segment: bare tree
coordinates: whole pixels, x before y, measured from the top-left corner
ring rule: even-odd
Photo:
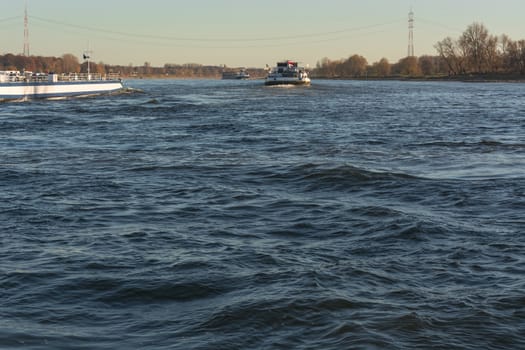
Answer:
[[[502,64],[502,56],[498,46],[499,41],[498,36],[490,35],[486,42],[485,50],[487,65],[489,72],[498,72]]]
[[[421,75],[421,72],[418,63],[418,58],[413,56],[409,56],[399,60],[397,64],[395,64],[394,69],[396,73],[403,75],[412,77]]]
[[[423,56],[419,57],[418,62],[419,67],[422,74],[426,76],[430,76],[435,74],[437,71],[437,65],[435,62],[435,57],[430,56],[426,55],[428,56]]]
[[[449,37],[447,37],[441,41],[436,44],[435,47],[438,52],[439,56],[443,59],[446,64],[451,75],[463,74],[465,72],[464,63],[464,57],[461,53],[456,41]]]
[[[78,58],[72,54],[64,54],[62,57],[62,72],[65,73],[76,73],[80,72],[80,66]]]
[[[468,67],[473,73],[486,73],[492,70],[494,67],[497,56],[497,37],[491,36],[486,28],[483,24],[475,22],[467,27],[465,31],[459,39],[458,44],[464,52]]]
[[[505,71],[510,72],[512,71],[511,52],[512,46],[513,48],[514,43],[510,38],[510,37],[505,34],[502,34],[499,40],[499,50],[501,54],[501,63]]]
[[[382,58],[380,61],[373,64],[372,68],[375,74],[376,75],[380,77],[385,77],[390,75],[391,73],[391,66],[387,58]]]
[[[362,56],[357,55],[353,55],[347,60],[343,63],[344,69],[344,76],[349,77],[361,77],[366,74],[367,66],[368,64],[366,59]]]
[[[510,41],[508,44],[508,53],[506,59],[510,67],[511,71],[521,74],[525,74],[525,40],[518,41]]]

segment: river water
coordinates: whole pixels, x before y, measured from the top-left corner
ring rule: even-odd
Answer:
[[[0,104],[0,349],[525,349],[525,84],[498,83],[314,81],[309,88],[264,87],[261,81],[139,80],[125,82],[132,90],[120,95],[94,98]]]

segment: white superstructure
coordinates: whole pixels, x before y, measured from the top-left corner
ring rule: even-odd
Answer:
[[[74,73],[65,74],[39,73],[12,71],[0,71],[0,100],[20,100],[46,98],[52,98],[93,95],[107,93],[122,89],[122,82],[117,75],[84,74]]]
[[[276,67],[272,68],[265,81],[265,85],[310,85],[311,81],[309,77],[308,72],[304,67],[299,67],[298,63],[294,61],[289,60],[281,62],[278,62]]]

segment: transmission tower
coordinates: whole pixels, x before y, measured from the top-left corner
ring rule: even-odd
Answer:
[[[408,57],[414,57],[414,37],[413,33],[414,29],[414,13],[412,9],[411,9],[409,13],[409,19],[408,21],[409,25],[409,29],[408,48]]]
[[[27,4],[27,0],[25,3],[24,28],[24,43],[23,54],[24,56],[28,56],[30,55],[29,44],[29,36],[28,23]]]

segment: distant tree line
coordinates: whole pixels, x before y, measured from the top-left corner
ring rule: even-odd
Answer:
[[[325,58],[318,62],[313,72],[313,76],[329,78],[354,78],[421,77],[432,77],[478,75],[504,75],[521,76],[525,75],[525,40],[513,41],[506,35],[497,36],[491,35],[484,25],[479,23],[472,23],[458,39],[446,38],[434,45],[437,52],[437,56],[406,57],[392,64],[385,58],[370,65],[364,57],[355,54],[346,59],[332,60]]]
[[[347,59],[333,60],[325,58],[318,62],[312,73],[313,77],[350,79],[377,78],[419,77],[425,76],[429,77],[433,76],[446,75],[447,71],[443,60],[436,56],[406,57],[401,59],[396,63],[390,63],[387,58],[382,58],[381,60],[370,65],[364,57],[357,55],[353,55]]]
[[[79,73],[81,70],[81,65],[79,62],[78,58],[71,54],[65,54],[61,57],[26,56],[20,55],[7,54],[5,55],[0,55],[0,69],[5,70],[12,70],[40,72],[52,72],[61,73],[66,72]]]
[[[112,73],[119,73],[123,76],[140,78],[145,77],[199,78],[220,78],[225,67],[223,66],[208,66],[194,63],[180,64],[166,64],[162,67],[153,67],[149,62],[145,62],[143,65],[137,66],[130,64],[126,66],[120,65],[110,65],[102,63],[90,62],[90,72],[103,74]],[[0,56],[0,70],[10,70],[39,72],[70,73],[86,73],[88,69],[87,64],[87,60],[81,63],[77,57],[71,54],[65,54],[61,57],[26,56],[20,55],[6,54]],[[265,76],[265,69],[250,68],[246,70],[252,77],[261,77]]]
[[[157,74],[163,74],[167,76],[176,77],[199,78],[221,78],[224,70],[237,70],[241,68],[229,68],[225,66],[205,66],[193,63],[189,63],[187,64],[165,64],[163,68],[158,68]],[[244,70],[253,78],[263,78],[266,74],[266,70],[259,68],[249,68]]]
[[[406,57],[393,64],[385,58],[370,65],[363,56],[355,54],[346,59],[332,60],[324,58],[318,62],[312,72],[312,77],[333,78],[392,78],[415,77],[447,77],[471,75],[510,75],[520,77],[525,76],[525,40],[514,41],[506,35],[496,36],[490,34],[482,23],[472,23],[458,39],[446,38],[435,44],[436,56]],[[118,73],[125,77],[220,78],[225,66],[207,66],[193,63],[181,64],[166,64],[162,67],[153,67],[148,61],[138,67],[131,64],[127,66],[90,62],[90,72],[103,74]],[[26,56],[20,55],[6,54],[0,56],[0,70],[12,70],[40,72],[77,73],[87,72],[87,61],[80,62],[78,58],[70,53],[59,57]],[[266,73],[264,69],[246,69],[252,78],[264,77]]]
[[[463,74],[476,74],[507,73],[525,75],[525,40],[513,41],[506,34],[499,37],[490,34],[486,27],[480,23],[472,23],[459,38],[455,40],[448,37],[437,43],[435,47],[438,52],[439,56],[445,63],[449,73],[454,75]]]
[[[38,72],[53,72],[58,74],[65,73],[85,73],[88,69],[88,62],[86,61],[80,63],[79,59],[73,54],[65,54],[60,57],[28,56],[20,55],[6,54],[4,55],[0,55],[0,70],[12,70]],[[103,74],[117,72],[114,67],[101,63],[89,62],[90,72]]]
[[[424,77],[441,76],[447,74],[443,60],[438,56],[405,57],[394,63],[390,63],[387,58],[382,58],[381,60],[370,65],[364,57],[358,55],[354,55],[346,59],[337,60],[333,61],[327,58],[323,58],[316,66],[312,73],[313,77],[352,79],[377,78]]]

